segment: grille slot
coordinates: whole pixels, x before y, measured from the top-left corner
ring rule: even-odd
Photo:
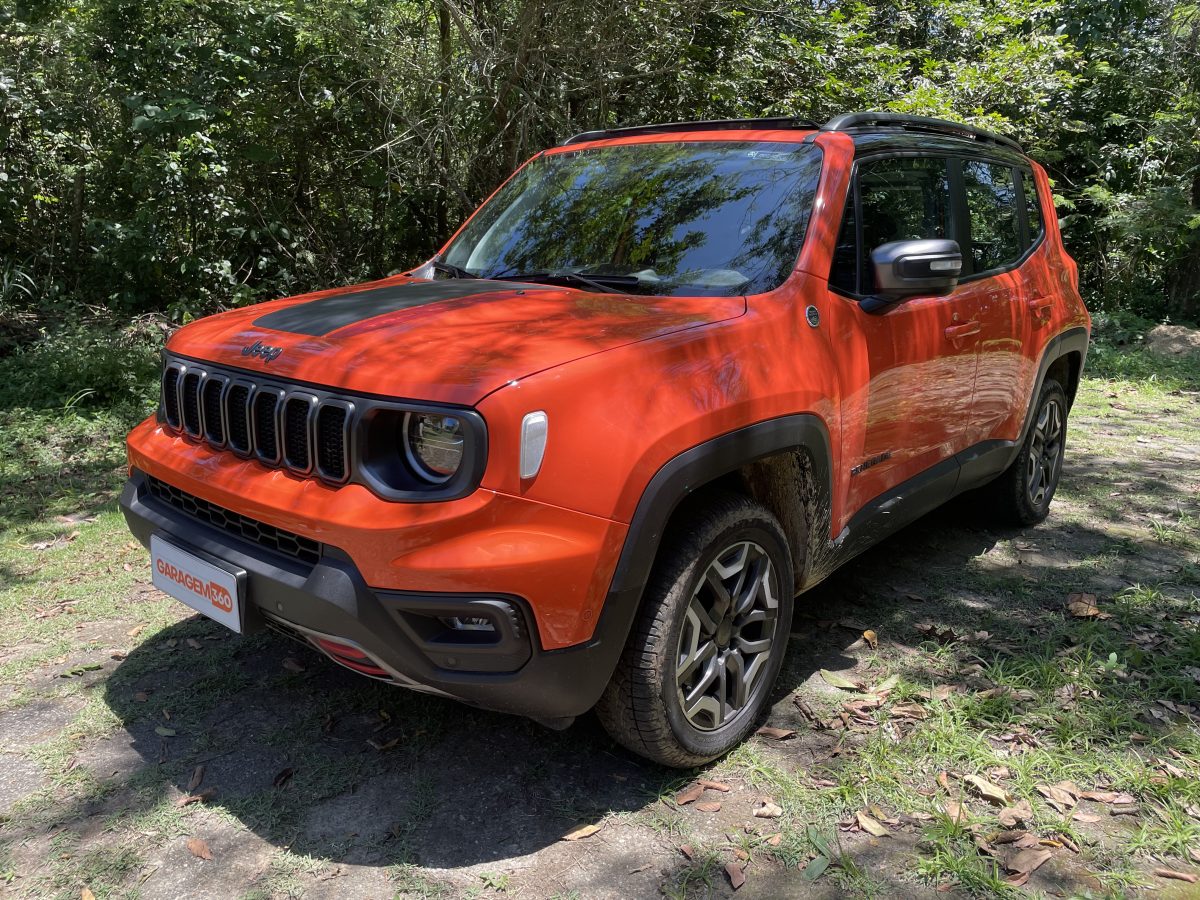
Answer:
[[[227,440],[229,447],[239,454],[249,454],[252,449],[250,419],[250,386],[235,382],[229,386],[226,398]]]
[[[332,480],[343,481],[350,477],[346,456],[348,442],[346,433],[350,410],[347,404],[335,401],[328,401],[321,404],[317,413],[316,440],[316,466],[319,474]]]
[[[258,521],[234,512],[190,494],[151,476],[146,476],[151,496],[203,522],[227,532],[303,562],[316,565],[320,558],[320,544],[313,540]]]
[[[222,401],[224,391],[228,381],[224,376],[216,375],[208,375],[203,381],[201,388],[201,402],[203,418],[204,435],[209,442],[217,446],[225,444],[225,428],[223,418]]]
[[[167,424],[171,427],[176,429],[181,428],[179,396],[180,369],[176,366],[168,366],[164,369],[162,381],[162,398],[164,414]]]
[[[312,467],[312,456],[310,448],[310,434],[309,423],[312,409],[315,404],[315,398],[299,395],[292,395],[285,400],[283,422],[283,456],[287,465],[301,472],[308,472]]]
[[[260,459],[273,464],[278,462],[280,455],[278,443],[277,412],[279,401],[278,393],[271,391],[260,391],[255,394],[253,405],[253,426],[255,442],[255,451]]]
[[[196,371],[186,371],[182,379],[180,404],[182,408],[182,421],[184,430],[190,435],[197,438],[201,436],[202,427],[199,396],[201,373]]]

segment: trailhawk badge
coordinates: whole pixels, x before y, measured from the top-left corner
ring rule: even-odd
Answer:
[[[255,341],[254,343],[243,347],[241,352],[243,356],[258,356],[264,359],[264,363],[269,363],[276,359],[283,351],[283,347],[275,347],[263,344],[261,341]]]

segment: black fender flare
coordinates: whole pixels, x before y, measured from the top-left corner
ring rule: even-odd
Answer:
[[[591,670],[597,677],[586,688],[598,699],[614,670],[637,615],[649,576],[669,521],[681,502],[695,491],[749,463],[789,450],[800,450],[809,455],[822,518],[817,523],[827,537],[831,491],[831,441],[823,419],[812,414],[795,414],[755,423],[704,442],[672,458],[651,478],[637,503],[593,637],[585,645],[590,652]],[[581,645],[550,652],[568,653]]]
[[[1017,439],[1013,454],[1014,460],[1024,442],[1032,423],[1035,410],[1048,372],[1051,366],[1069,353],[1078,352],[1080,356],[1080,376],[1081,378],[1089,346],[1089,330],[1083,326],[1077,326],[1063,331],[1048,341],[1042,354],[1037,375],[1020,432]],[[1064,390],[1068,390],[1069,385],[1063,385]]]

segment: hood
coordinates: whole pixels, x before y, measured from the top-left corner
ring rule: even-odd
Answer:
[[[178,330],[167,344],[171,353],[265,374],[283,381],[301,381],[338,390],[471,406],[505,383],[599,352],[739,316],[746,308],[744,297],[648,297],[590,292],[554,286],[469,279],[429,280],[398,276],[381,281],[269,302],[208,317]]]

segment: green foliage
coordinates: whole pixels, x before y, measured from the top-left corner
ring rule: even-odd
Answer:
[[[103,307],[127,317],[154,310],[178,322],[219,308],[383,274],[415,264],[440,245],[462,218],[529,154],[574,132],[605,125],[685,118],[789,113],[818,119],[851,109],[884,108],[960,119],[1016,135],[1049,167],[1061,200],[1065,233],[1092,305],[1154,317],[1197,318],[1200,306],[1200,4],[1181,0],[844,0],[747,5],[724,0],[582,4],[530,0],[402,2],[336,0],[297,5],[279,0],[163,0],[150,4],[95,0],[64,4],[42,0],[0,8],[0,351],[79,320],[80,306]]]

